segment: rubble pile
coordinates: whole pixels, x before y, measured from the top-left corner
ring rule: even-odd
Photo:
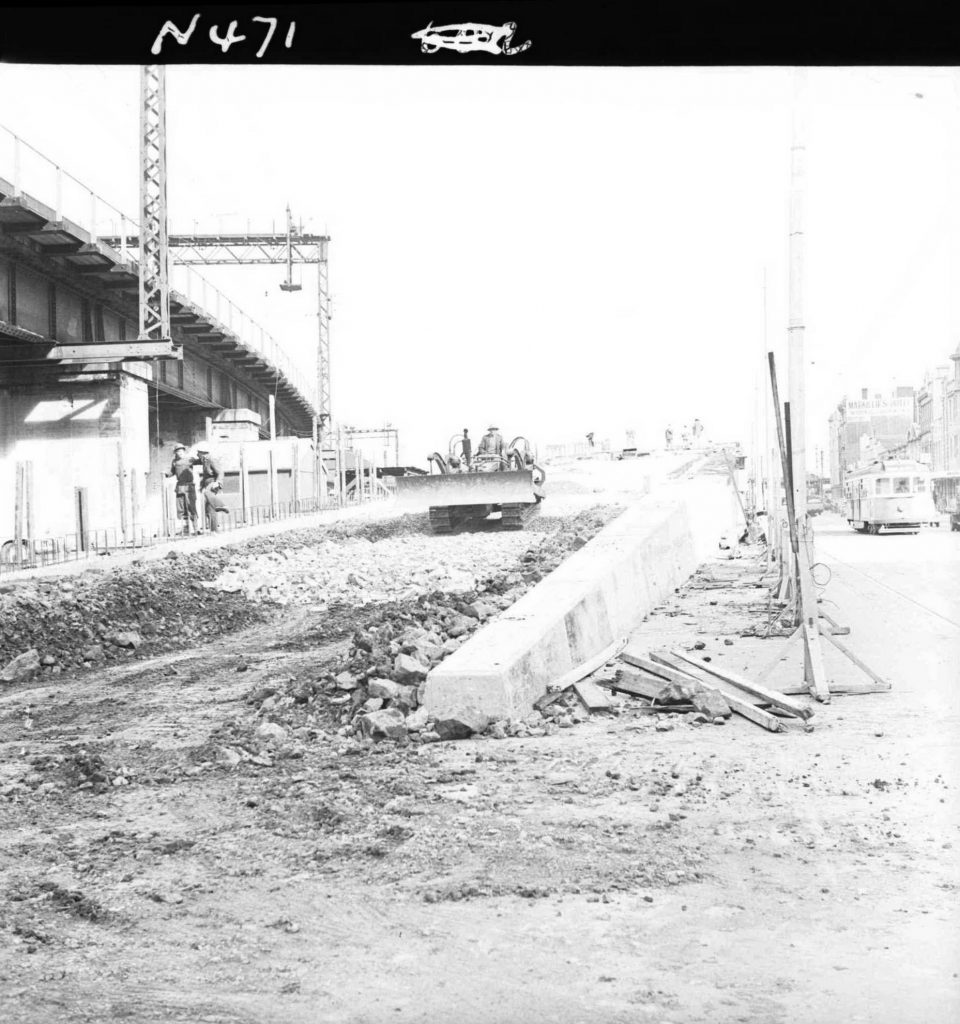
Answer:
[[[386,739],[427,743],[460,738],[484,731],[495,737],[548,735],[587,717],[581,707],[562,703],[541,713],[533,709],[524,720],[496,721],[469,715],[443,720],[429,719],[421,705],[427,672],[460,647],[476,629],[512,604],[597,532],[620,510],[613,507],[584,512],[566,525],[545,536],[506,535],[526,547],[507,561],[499,549],[492,555],[489,535],[483,548],[485,573],[478,579],[475,574],[478,558],[461,562],[455,551],[484,535],[428,538],[432,549],[441,541],[451,554],[439,566],[426,568],[429,582],[405,583],[411,551],[405,543],[388,555],[385,544],[367,545],[379,549],[369,571],[377,571],[382,594],[385,580],[397,579],[402,599],[382,603],[367,602],[354,614],[355,627],[348,650],[311,681],[291,679],[284,686],[255,689],[250,698],[260,716],[285,727],[310,726],[336,729],[343,742],[375,743]],[[313,561],[309,555],[298,565],[299,553],[288,559],[277,552],[271,589],[294,594],[297,601],[316,601],[323,591],[300,566]],[[343,580],[353,571],[362,573],[354,547],[349,555],[331,556],[320,571],[339,572]],[[370,593],[354,590],[354,600],[368,598]],[[491,562],[507,566],[490,574]],[[330,603],[330,612],[340,611],[337,603]],[[455,588],[470,579],[469,589]],[[230,566],[226,575],[242,572]],[[415,597],[407,592],[414,585]]]
[[[273,618],[287,605],[302,606],[324,613],[322,622],[352,620],[355,608],[384,606],[383,615],[389,619],[391,603],[414,603],[436,594],[468,596],[450,605],[446,618],[427,614],[422,627],[411,619],[377,644],[398,649],[377,660],[379,677],[411,686],[417,670],[396,656],[417,657],[429,667],[433,647],[450,654],[450,642],[466,634],[476,623],[510,604],[620,511],[616,505],[592,508],[568,520],[541,517],[530,530],[517,533],[482,531],[439,537],[428,534],[426,515],[408,515],[377,521],[337,523],[325,528],[306,528],[213,549],[171,551],[165,558],[108,570],[90,570],[78,575],[0,584],[0,683],[13,684],[82,667],[89,668],[187,646]],[[407,627],[422,628],[426,637],[414,637]],[[392,697],[383,696],[381,709],[389,707]],[[366,692],[364,700],[379,698]]]
[[[49,578],[0,585],[0,683],[24,682],[41,674],[57,675],[73,667],[102,665],[129,657],[142,649],[148,651],[186,645],[262,620],[263,612],[239,598],[202,588],[202,582],[218,575],[228,557],[223,551],[195,551],[138,565],[125,566],[114,571],[94,571],[71,577]]]

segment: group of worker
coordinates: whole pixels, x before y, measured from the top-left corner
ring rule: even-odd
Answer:
[[[482,438],[477,450],[477,455],[495,455],[502,456],[504,451],[504,443],[498,427],[490,426]],[[468,429],[464,428],[461,443],[463,461],[466,467],[470,468],[473,457],[473,445],[468,433]]]
[[[194,470],[198,465],[201,469],[200,492],[204,500],[206,529],[212,533],[219,530],[218,513],[222,510],[222,501],[215,497],[222,488],[223,474],[221,469],[211,456],[207,446],[198,446],[194,455],[190,455],[185,444],[177,443],[174,447],[170,471],[165,475],[176,478],[175,489],[178,519],[182,522],[181,532],[185,534],[198,533],[197,493]]]
[[[692,438],[694,446],[699,444],[699,440],[703,432],[703,426],[699,418],[695,418],[692,427]],[[681,432],[681,447],[685,449],[691,447],[691,427],[684,425]],[[668,450],[673,448],[674,432],[672,426],[668,425],[665,431],[666,446]]]

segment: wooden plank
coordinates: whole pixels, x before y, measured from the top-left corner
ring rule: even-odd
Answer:
[[[707,690],[712,690],[720,694],[730,707],[732,711],[772,732],[782,731],[783,727],[779,719],[774,715],[758,707],[747,697],[742,695],[737,687],[724,681],[722,685],[714,685],[690,674],[689,678],[697,682]],[[663,655],[653,655],[659,659]]]
[[[650,700],[654,699],[666,681],[662,680],[655,684],[649,678],[633,672],[621,672],[617,679],[603,679],[598,681],[598,685],[611,690]]]
[[[667,665],[642,656],[630,651],[623,651],[620,656],[622,660],[655,676],[662,677],[664,686],[668,681],[683,684],[689,682],[693,677],[672,665]]]
[[[573,689],[589,711],[602,710],[609,710],[613,705],[609,698],[597,684],[592,682],[587,678],[574,684]]]
[[[771,690],[728,670],[718,668],[713,663],[693,661],[683,652],[673,650],[670,654],[682,661],[687,662],[716,677],[727,681],[765,702],[804,719],[812,717],[813,711],[779,692]]]
[[[892,688],[890,683],[879,684],[873,683],[841,683],[831,682],[830,691],[832,696],[857,695],[864,695],[875,693],[889,692]],[[781,692],[788,695],[809,695],[808,689],[801,684],[784,688]]]
[[[850,634],[850,626],[841,626],[827,613],[823,609],[819,609],[819,617],[827,622],[829,627],[828,631],[837,636]]]
[[[892,684],[877,674],[847,647],[834,635],[827,633],[825,635],[829,642],[874,681],[877,685],[885,690],[892,690]]]
[[[608,661],[617,656],[628,641],[625,637],[613,642],[595,655],[564,674],[551,684],[551,691],[536,701],[535,705],[538,709],[548,706],[561,696],[563,692],[595,672]],[[607,700],[601,693],[601,699]]]

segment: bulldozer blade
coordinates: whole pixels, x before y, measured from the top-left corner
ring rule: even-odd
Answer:
[[[533,474],[530,469],[498,472],[456,473],[399,477],[396,482],[397,503],[405,507],[488,505],[534,503],[543,494],[533,485]]]

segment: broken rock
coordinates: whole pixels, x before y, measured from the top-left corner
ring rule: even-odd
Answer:
[[[379,678],[374,678],[368,681],[368,693],[371,698],[380,698],[383,700],[394,700],[401,694],[401,686],[397,683],[391,680]]]
[[[453,740],[466,738],[475,733],[481,733],[486,729],[490,722],[489,716],[477,711],[467,710],[438,720],[435,729],[441,740]]]
[[[123,648],[136,649],[142,644],[142,639],[139,633],[135,631],[122,631],[114,634],[107,638],[112,645]]]
[[[394,672],[398,680],[405,682],[419,680],[425,678],[427,673],[427,667],[415,658],[409,655],[400,653],[396,656],[394,664]]]
[[[407,735],[407,727],[401,712],[393,708],[370,712],[359,719],[363,734],[373,740],[392,739],[398,739]]]
[[[731,715],[731,708],[721,693],[715,690],[704,690],[691,695],[690,702],[697,711],[707,716],[711,719],[727,717]]]
[[[263,722],[256,730],[257,737],[268,742],[280,742],[286,738],[286,731],[282,726],[277,723],[271,722]]]
[[[27,680],[40,671],[40,658],[37,650],[32,648],[14,658],[5,666],[0,674],[0,681],[7,683],[23,681]]]

